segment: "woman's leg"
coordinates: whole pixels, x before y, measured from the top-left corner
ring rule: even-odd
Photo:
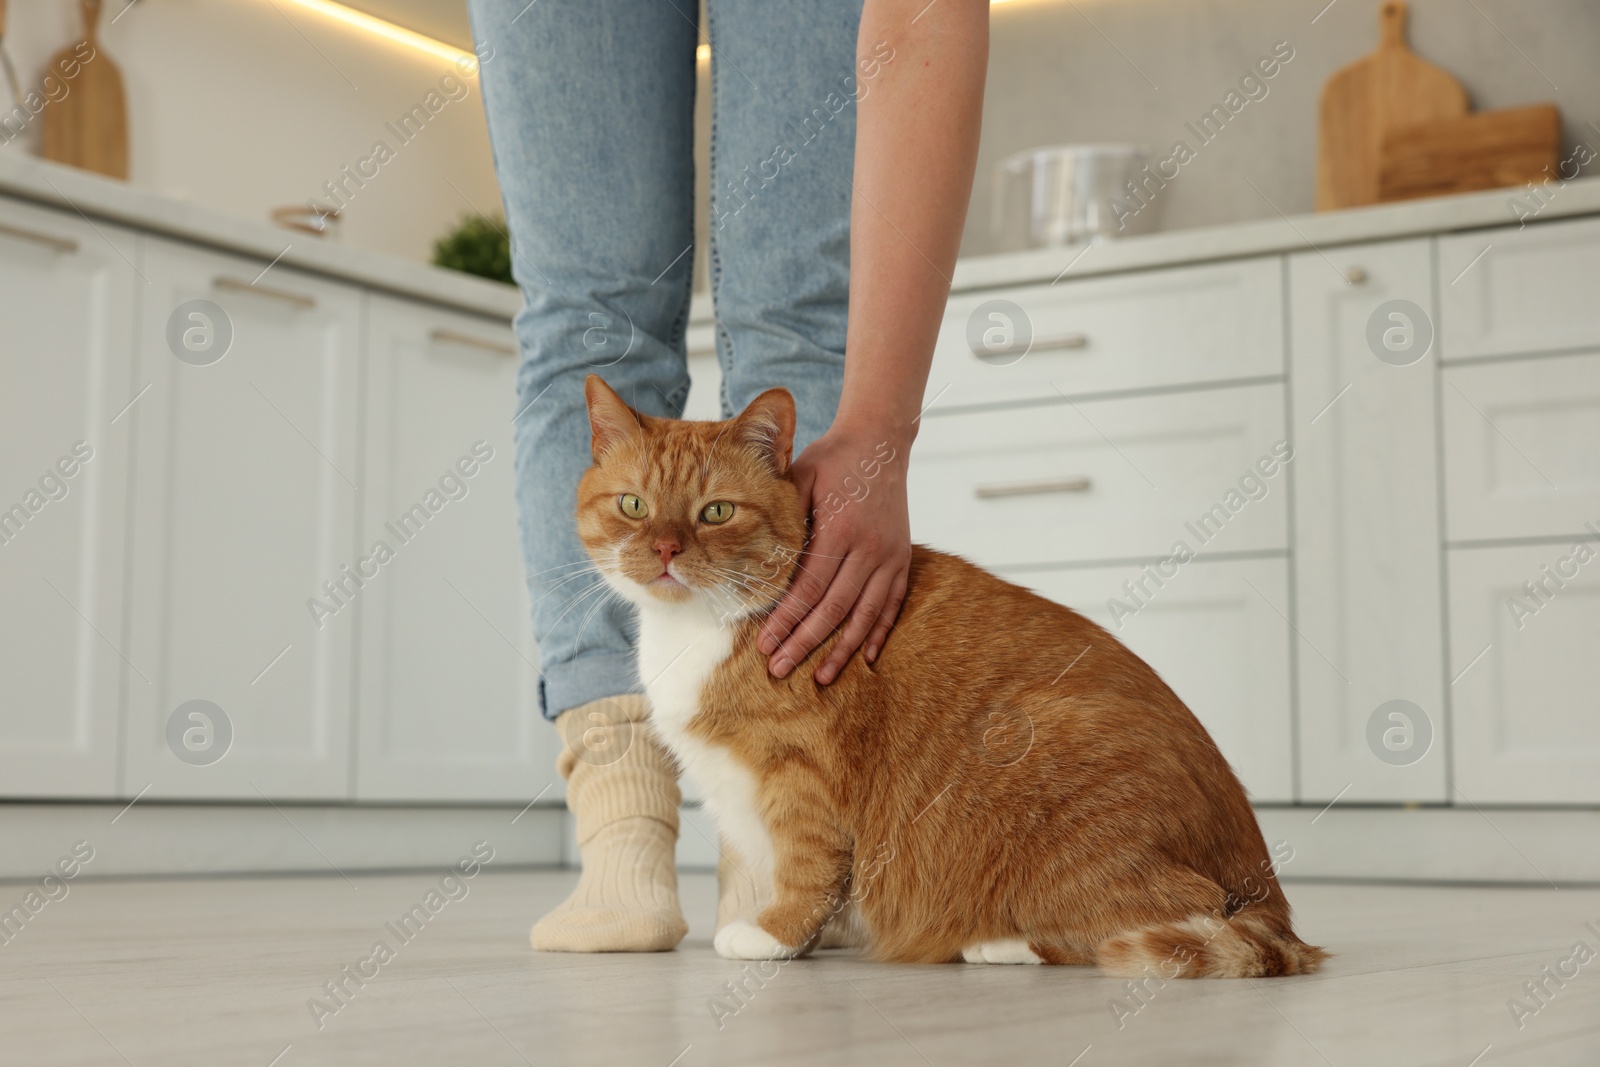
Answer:
[[[849,233],[857,94],[870,91],[870,80],[859,79],[855,64],[861,0],[800,0],[782,5],[765,0],[708,0],[713,96],[710,258],[725,417],[741,409],[764,389],[783,385],[796,397],[796,452],[820,436],[833,420],[842,388],[849,272]],[[737,856],[727,845],[720,865],[719,929],[740,918],[753,919],[771,895],[765,877],[738,870]],[[824,935],[824,948],[850,942],[832,930]]]
[[[692,268],[694,59],[698,14],[693,0],[581,3],[568,0],[471,0],[491,141],[513,243],[513,269],[526,303],[515,323],[522,353],[514,422],[522,541],[542,670],[541,709],[562,728],[566,744],[560,766],[577,820],[585,873],[571,899],[533,928],[538,948],[580,951],[670,949],[684,936],[673,865],[679,795],[671,764],[646,731],[629,612],[600,585],[575,534],[576,483],[591,461],[584,395],[585,375],[597,372],[639,410],[676,418],[689,389],[683,344]]]
[[[862,0],[803,0],[779,5],[763,0],[708,0],[708,27],[712,48],[713,119],[710,236],[710,257],[726,415],[739,410],[762,390],[781,384],[794,394],[797,406],[796,452],[826,431],[836,412],[843,379],[849,268],[849,233],[857,94],[871,91],[870,79],[859,77],[855,58]]]

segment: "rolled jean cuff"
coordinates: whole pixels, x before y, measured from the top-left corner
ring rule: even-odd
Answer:
[[[599,699],[644,691],[638,679],[635,657],[631,653],[597,652],[551,667],[544,672],[539,684],[539,694],[542,713],[547,720],[554,721],[562,712]]]

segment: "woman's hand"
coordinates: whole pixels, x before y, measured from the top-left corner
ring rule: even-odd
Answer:
[[[867,663],[876,660],[905,596],[911,553],[905,471],[912,436],[901,429],[888,434],[842,428],[837,423],[796,458],[792,472],[813,527],[792,585],[760,629],[758,648],[769,655],[769,672],[783,678],[835,630],[842,627],[841,637],[813,677],[823,686],[835,679],[856,649],[863,647]]]

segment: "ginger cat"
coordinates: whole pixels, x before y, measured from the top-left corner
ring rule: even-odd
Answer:
[[[829,687],[811,678],[837,633],[782,681],[771,677],[755,642],[760,620],[785,592],[806,537],[806,518],[789,472],[795,415],[788,391],[768,389],[732,421],[686,422],[639,415],[596,375],[585,383],[595,462],[578,485],[579,536],[609,586],[639,610],[639,675],[646,682],[653,730],[707,791],[706,804],[752,874],[771,883],[772,901],[755,922],[733,921],[717,932],[716,949],[731,959],[783,959],[808,952],[848,900],[856,905],[872,957],[886,961],[1095,964],[1107,973],[1168,978],[1277,976],[1315,971],[1327,954],[1294,936],[1288,906],[1244,790],[1200,723],[1151,668],[1104,630],[1074,612],[947,554],[915,546],[907,595],[892,634],[873,665],[855,655]]]

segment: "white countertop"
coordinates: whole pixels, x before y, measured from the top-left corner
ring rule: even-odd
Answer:
[[[300,235],[267,224],[238,219],[113,180],[8,151],[0,154],[0,193],[157,233],[271,261],[282,253],[281,263],[381,290],[508,321],[522,304],[517,288],[368,250]],[[954,273],[953,291],[1001,287],[1255,255],[1327,249],[1351,244],[1509,225],[1518,221],[1508,205],[1515,188],[1472,194],[1154,234],[1084,246],[962,258]],[[1532,225],[1559,218],[1600,213],[1600,177],[1570,182],[1558,189]],[[710,321],[710,301],[697,295],[691,320]]]
[[[1525,189],[1508,188],[1477,193],[1384,204],[1377,206],[1151,234],[1084,246],[962,258],[954,271],[953,291],[983,289],[1009,285],[1047,283],[1062,277],[1071,278],[1256,255],[1330,249],[1345,245],[1512,225],[1519,222],[1508,202]],[[1600,177],[1575,180],[1558,189],[1530,226],[1560,218],[1600,213]]]
[[[11,152],[0,153],[0,193],[158,234],[260,258],[265,263],[283,253],[280,263],[374,288],[508,321],[522,305],[520,291],[514,286],[305,235],[260,222],[240,219],[91,173]]]

